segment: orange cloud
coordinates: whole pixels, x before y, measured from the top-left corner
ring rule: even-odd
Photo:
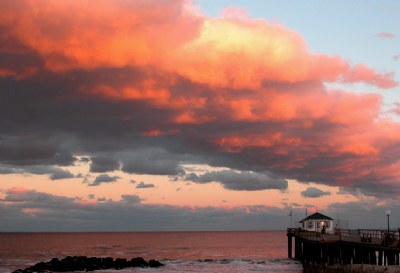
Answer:
[[[247,21],[227,19],[216,19],[212,20],[204,20],[199,37],[184,45],[182,49],[182,57],[176,70],[181,74],[196,82],[222,87],[247,88],[259,87],[264,80],[285,81],[293,82],[303,80],[308,69],[307,56],[304,42],[300,36],[294,32],[279,26],[269,25],[262,21]],[[296,69],[292,66],[296,63],[300,65]]]
[[[301,138],[297,137],[291,137],[285,136],[280,132],[276,132],[271,134],[266,134],[254,135],[222,137],[216,140],[215,139],[215,143],[220,146],[225,150],[229,152],[240,152],[243,148],[260,147],[291,147],[298,146],[302,144]],[[277,153],[283,153],[282,149],[278,150],[277,149]]]
[[[46,68],[56,72],[77,69],[92,69],[101,67],[154,66],[166,72],[179,75],[197,83],[205,84],[215,87],[244,88],[259,88],[265,81],[284,82],[290,83],[314,80],[335,81],[341,78],[346,82],[364,82],[384,88],[390,88],[397,85],[390,73],[382,75],[363,65],[352,67],[340,57],[332,57],[310,53],[303,38],[297,32],[278,25],[270,24],[262,20],[253,20],[244,16],[230,16],[228,10],[225,18],[213,19],[198,15],[187,1],[166,1],[128,2],[120,0],[109,1],[103,0],[93,1],[62,0],[58,1],[42,0],[36,1],[18,0],[11,3],[3,3],[0,15],[1,26],[9,31],[8,35],[19,41],[23,45],[35,51],[43,58]],[[122,92],[121,97],[125,96],[127,92]]]
[[[1,25],[9,29],[15,37],[23,44],[32,48],[43,57],[47,68],[56,71],[60,71],[78,68],[90,69],[101,66],[121,67],[128,65],[151,65],[155,63],[160,63],[180,44],[196,35],[198,22],[198,18],[185,9],[185,1],[179,1],[129,2],[120,0],[108,1],[104,0],[94,1],[61,0],[57,1],[41,0],[37,1],[19,0],[12,3],[2,3],[2,9],[0,13]]]

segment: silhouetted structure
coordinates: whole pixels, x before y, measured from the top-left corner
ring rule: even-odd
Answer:
[[[324,240],[321,239],[321,233],[302,229],[288,228],[287,232],[288,240],[288,257],[293,259],[293,239],[294,241],[294,258],[300,260],[305,263],[338,264],[361,264],[384,265],[400,265],[400,256],[399,231],[375,230],[360,229],[358,230],[338,230],[333,234],[326,234]]]

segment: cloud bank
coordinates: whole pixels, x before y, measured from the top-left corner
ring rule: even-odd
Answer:
[[[400,160],[400,122],[381,116],[382,98],[378,91],[399,87],[392,72],[380,72],[364,64],[353,64],[341,57],[310,52],[304,39],[298,32],[283,26],[243,16],[233,10],[223,18],[211,18],[194,11],[193,4],[187,1],[152,0],[144,2],[115,0],[85,1],[16,0],[0,2],[0,160],[3,168],[20,168],[29,173],[35,165],[55,168],[73,166],[81,156],[91,159],[90,172],[103,173],[121,169],[125,173],[184,176],[183,164],[205,164],[238,170],[192,176],[191,181],[198,183],[219,182],[227,189],[240,190],[286,189],[287,179],[346,187],[355,187],[370,195],[399,194]],[[373,93],[356,93],[328,88],[326,83],[349,84],[362,83],[377,91]],[[102,173],[91,185],[97,185],[117,180]],[[69,177],[68,170],[52,173],[52,179]]]
[[[0,222],[4,231],[86,231],[156,231],[177,230],[177,226],[181,230],[226,230],[234,226],[239,230],[259,229],[263,228],[276,229],[286,220],[286,215],[282,214],[279,209],[267,207],[247,207],[228,209],[207,207],[195,209],[187,207],[178,207],[163,205],[150,205],[142,204],[140,198],[136,195],[123,195],[121,201],[103,200],[96,202],[92,200],[85,202],[81,200],[59,196],[22,188],[14,188],[7,191],[4,198],[0,200],[0,211],[2,215]]]
[[[2,216],[0,222],[3,231],[19,232],[24,231],[164,231],[168,230],[176,231],[178,226],[181,231],[212,230],[232,230],[232,226],[237,230],[270,230],[279,229],[290,223],[288,212],[292,211],[293,224],[305,217],[304,208],[287,208],[281,209],[265,206],[248,206],[232,208],[222,208],[208,207],[202,208],[178,207],[163,205],[150,205],[144,204],[138,195],[123,195],[119,201],[107,200],[101,197],[97,202],[93,200],[85,201],[75,198],[70,198],[22,188],[13,188],[4,192],[4,197],[0,199],[0,211]],[[386,222],[385,208],[374,203],[366,201],[333,204],[322,213],[334,216],[338,210],[342,213],[334,218],[340,218],[343,227],[348,228],[362,227],[367,228],[385,228]],[[396,212],[400,211],[399,207],[394,205],[392,210],[393,218],[391,223],[394,227],[399,224]],[[382,218],[382,222],[374,220]]]

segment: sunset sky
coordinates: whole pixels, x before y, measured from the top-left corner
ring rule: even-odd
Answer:
[[[400,223],[400,1],[297,1],[257,0],[253,1],[205,0],[192,1],[186,0],[13,0],[0,2],[0,231],[145,231],[198,230],[253,230],[284,229],[290,225],[289,211],[293,211],[293,224],[316,210],[341,221],[351,228],[385,228],[387,208],[391,209],[391,226],[396,229]]]

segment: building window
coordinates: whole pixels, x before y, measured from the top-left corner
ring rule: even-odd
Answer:
[[[313,221],[308,221],[307,224],[307,229],[311,229],[314,227],[313,223],[314,225]]]
[[[319,230],[321,222],[317,222],[317,227]]]
[[[330,221],[324,221],[324,224],[326,228],[330,228]]]

